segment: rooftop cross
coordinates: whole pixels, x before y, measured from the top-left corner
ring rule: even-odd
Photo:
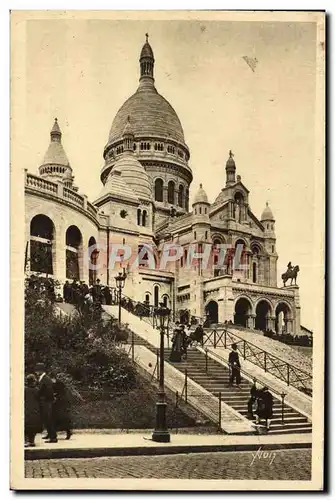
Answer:
[[[232,151],[233,150],[229,150],[229,155],[231,159],[234,155]]]

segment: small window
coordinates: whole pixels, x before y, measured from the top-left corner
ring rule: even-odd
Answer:
[[[196,241],[196,231],[194,231],[194,238]]]
[[[275,249],[274,245],[272,245],[272,253],[274,253]]]
[[[199,207],[199,212],[200,216],[202,213],[202,209],[203,208]]]
[[[208,231],[205,231],[205,238],[207,241],[208,237]]]
[[[197,213],[197,209],[195,207],[194,212],[196,216]]]

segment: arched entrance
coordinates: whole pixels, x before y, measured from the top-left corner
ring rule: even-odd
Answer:
[[[54,233],[54,225],[51,219],[44,215],[40,214],[35,216],[31,221],[30,228],[30,270],[35,272],[44,273],[48,275],[53,275],[53,268],[54,264],[53,260],[55,234]]]
[[[275,323],[275,329],[277,334],[293,333],[289,330],[291,330],[291,310],[289,306],[284,302],[281,302],[276,306],[275,313],[276,318]]]
[[[248,320],[249,316],[251,313],[251,304],[248,299],[242,297],[236,301],[235,305],[234,324],[239,325],[244,327],[248,327]]]
[[[213,323],[217,324],[218,322],[218,304],[217,302],[212,300],[207,304],[205,308],[206,318],[208,318],[209,324],[213,324]]]
[[[82,236],[80,231],[77,226],[72,225],[67,229],[66,234],[66,277],[69,279],[74,279],[79,280],[82,269],[81,270],[82,246]]]
[[[262,300],[257,304],[256,308],[255,329],[264,331],[268,329],[268,319],[270,315],[271,308],[268,302],[264,300]]]

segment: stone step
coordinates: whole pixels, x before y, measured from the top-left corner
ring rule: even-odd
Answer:
[[[270,430],[265,432],[272,435],[298,434],[304,434],[311,433],[312,431],[312,427],[309,429],[305,428],[287,429],[283,428],[278,430],[279,429],[272,429],[270,426]]]

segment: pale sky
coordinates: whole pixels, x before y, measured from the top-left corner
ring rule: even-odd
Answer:
[[[316,59],[316,24],[311,23],[204,21],[163,21],[59,20],[27,22],[26,65],[27,88],[26,102],[22,109],[22,118],[26,123],[25,148],[26,168],[35,174],[48,146],[53,119],[57,116],[63,135],[63,144],[73,169],[79,192],[86,193],[92,202],[101,190],[100,171],[104,161],[102,155],[114,116],[126,99],[137,90],[139,74],[139,54],[148,31],[155,58],[155,81],[157,90],[169,101],[179,116],[191,154],[190,163],[194,177],[191,189],[191,199],[201,181],[211,202],[225,184],[225,165],[230,148],[234,151],[238,174],[250,192],[249,199],[251,208],[258,218],[268,200],[276,220],[279,283],[289,261],[300,266],[298,281],[301,297],[301,324],[315,330],[313,303],[313,269],[318,263],[313,262],[314,228],[315,126]],[[258,62],[254,73],[242,56],[257,58]]]

